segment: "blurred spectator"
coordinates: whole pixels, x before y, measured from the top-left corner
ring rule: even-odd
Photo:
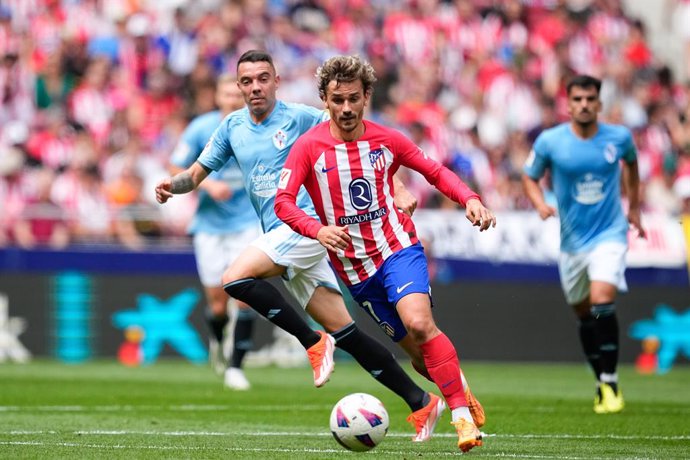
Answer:
[[[662,164],[662,171],[660,175],[653,176],[644,186],[644,200],[647,210],[670,215],[679,215],[682,205],[682,197],[673,190],[677,169],[677,158],[672,154],[668,154],[664,156]]]
[[[62,61],[62,54],[59,52],[49,54],[41,70],[37,75],[35,86],[36,100],[36,105],[38,109],[47,109],[56,106],[65,110],[69,93],[74,89],[76,82],[75,75],[64,71]]]
[[[83,243],[111,243],[114,237],[113,228],[112,210],[108,203],[98,165],[88,158],[74,158],[67,171],[56,179],[51,192],[51,198],[66,211],[70,225],[70,233],[76,242]]]
[[[690,0],[667,0],[665,29],[681,39],[685,55],[664,63],[652,49],[650,18],[634,18],[623,0],[562,1],[558,0],[390,0],[371,2],[360,0],[176,0],[169,2],[114,0],[7,0],[0,2],[0,171],[1,235],[7,236],[22,208],[33,198],[28,171],[39,165],[55,172],[52,197],[70,219],[71,241],[124,241],[134,249],[151,240],[144,235],[159,233],[154,224],[136,227],[150,219],[160,219],[167,235],[184,238],[187,219],[194,213],[194,198],[180,198],[168,209],[147,208],[153,199],[149,183],[162,172],[169,153],[189,118],[212,109],[215,80],[220,73],[234,70],[238,55],[249,48],[264,48],[275,54],[284,98],[319,105],[313,75],[316,66],[334,53],[360,54],[374,65],[378,77],[368,115],[409,132],[431,154],[477,187],[491,209],[523,209],[525,202],[515,185],[515,166],[526,155],[526,147],[541,131],[567,118],[564,82],[577,71],[602,77],[603,120],[627,125],[636,135],[646,210],[674,213],[686,195],[690,164]],[[419,197],[421,206],[448,206],[420,186]]]
[[[179,111],[183,105],[181,98],[172,91],[170,76],[167,70],[161,68],[150,72],[148,76],[146,90],[138,94],[132,101],[129,107],[128,117],[130,130],[137,132],[146,145],[152,146],[161,141],[159,137],[167,118]]]
[[[25,176],[24,166],[25,162],[24,156],[21,150],[12,145],[6,145],[0,144],[0,215],[3,217],[0,220],[0,246],[4,246],[11,235],[11,229],[19,215],[24,200]]]
[[[98,145],[104,145],[109,134],[111,122],[114,113],[112,100],[110,98],[110,61],[102,56],[91,61],[81,82],[70,97],[69,112],[70,118],[84,126],[94,138]]]
[[[29,249],[39,246],[45,246],[54,249],[63,249],[69,244],[70,234],[66,216],[62,208],[51,199],[51,189],[55,175],[50,169],[41,168],[31,174],[32,185],[35,189],[31,195],[23,202],[22,208],[13,225],[13,234],[14,242],[22,248]]]

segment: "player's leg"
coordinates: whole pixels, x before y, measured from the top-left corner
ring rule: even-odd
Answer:
[[[209,344],[209,360],[214,370],[217,374],[221,375],[225,372],[227,365],[227,359],[224,353],[223,348],[224,331],[229,322],[229,318],[226,305],[229,298],[221,286],[216,286],[205,286],[204,289],[208,305],[206,313],[206,321],[208,325],[210,333]]]
[[[623,397],[619,387],[617,369],[619,349],[619,329],[617,317],[615,300],[617,293],[627,291],[627,286],[624,278],[626,246],[621,243],[607,242],[599,245],[592,250],[588,266],[588,276],[591,281],[589,299],[591,306],[590,314],[593,317],[599,339],[600,368],[599,380],[602,405],[597,412],[613,413],[620,412],[624,407]]]
[[[228,303],[228,309],[233,313],[232,323],[226,329],[225,342],[231,340],[232,347],[229,364],[224,372],[224,383],[227,388],[238,390],[248,390],[251,386],[242,369],[245,356],[253,347],[252,335],[257,314],[247,304],[231,297]],[[229,234],[222,235],[222,253],[216,254],[216,258],[222,258],[228,266],[232,264],[246,247],[260,235],[259,228],[252,227],[241,231]],[[223,296],[227,297],[225,291],[219,286]],[[222,271],[218,279],[222,279]],[[223,346],[224,351],[229,347]]]
[[[407,354],[410,357],[412,366],[415,370],[418,373],[432,383],[434,383],[433,379],[429,374],[424,363],[424,359],[422,351],[419,344],[415,343],[409,334],[397,343]],[[483,426],[486,422],[485,412],[482,405],[472,392],[462,369],[460,369],[460,374],[465,395],[470,413],[475,424],[479,428]]]
[[[245,356],[253,347],[252,335],[256,318],[256,312],[243,302],[235,301],[237,308],[234,309],[235,318],[232,337],[232,352],[230,356],[229,365],[225,371],[224,378],[224,383],[227,388],[238,390],[248,390],[251,386],[242,369]]]
[[[222,236],[203,233],[196,233],[193,238],[193,243],[198,274],[204,289],[205,297],[207,301],[207,308],[205,312],[205,316],[210,335],[209,342],[209,360],[214,370],[219,374],[225,372],[227,365],[227,360],[223,352],[223,345],[224,331],[229,321],[227,306],[228,297],[220,284],[221,277],[226,264],[224,257],[218,257],[218,254],[222,254]]]
[[[331,289],[322,286],[316,288],[307,306],[307,311],[313,319],[323,326],[336,340],[336,346],[350,354],[371,376],[405,400],[412,411],[417,411],[429,403],[429,395],[410,378],[400,366],[394,356],[383,344],[360,329],[353,320],[346,307],[341,294]],[[326,263],[325,268],[330,270]]]
[[[590,283],[587,273],[587,253],[561,253],[558,263],[561,286],[567,303],[571,306],[578,320],[578,334],[584,354],[597,380],[601,372],[600,355],[600,343],[595,316],[591,314],[590,291]]]
[[[413,342],[420,347],[426,370],[443,395],[452,412],[452,419],[458,433],[458,447],[465,452],[482,444],[482,437],[473,420],[463,386],[459,359],[455,347],[448,337],[437,327],[432,314],[430,290],[426,259],[421,245],[418,244],[401,250],[389,258],[384,266],[384,282],[390,303],[395,305],[395,309]]]
[[[276,326],[296,337],[311,357],[318,356],[319,364],[311,359],[314,370],[315,385],[319,387],[327,381],[332,369],[333,339],[327,334],[312,330],[303,317],[293,308],[279,291],[264,278],[275,276],[281,276],[287,273],[289,261],[285,256],[285,252],[290,251],[294,243],[298,244],[304,237],[294,233],[284,225],[277,229],[261,236],[245,249],[223,275],[223,285],[227,294],[246,303]]]
[[[263,251],[255,246],[248,246],[238,258],[224,273],[222,279],[224,289],[227,294],[250,305],[256,312],[267,318],[270,322],[295,336],[306,349],[320,341],[320,335],[311,329],[302,316],[293,308],[279,291],[264,278],[282,275],[286,271],[285,267],[278,265]]]
[[[428,294],[412,293],[401,298],[396,305],[396,309],[412,340],[421,349],[426,370],[443,395],[451,410],[452,422],[458,433],[458,446],[464,453],[482,444],[482,436],[475,424],[464,389],[459,360],[455,347],[447,336],[436,326],[431,313],[431,304]]]

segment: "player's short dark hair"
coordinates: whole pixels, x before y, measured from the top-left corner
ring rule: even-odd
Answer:
[[[576,75],[568,81],[566,88],[568,96],[571,92],[572,87],[578,87],[583,88],[594,87],[599,95],[601,87],[602,82],[598,79],[588,75]]]
[[[326,90],[330,82],[334,80],[339,84],[361,80],[365,94],[371,91],[376,80],[374,68],[368,62],[364,61],[357,56],[336,56],[327,60],[322,66],[317,69],[316,74],[318,85],[319,94],[322,99],[326,98]]]
[[[249,50],[241,55],[237,62],[237,69],[239,74],[239,67],[241,63],[246,62],[253,62],[251,63],[260,62],[266,62],[275,70],[274,62],[271,55],[265,51],[257,50]]]

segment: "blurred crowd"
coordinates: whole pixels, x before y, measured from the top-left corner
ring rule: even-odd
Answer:
[[[482,194],[488,207],[495,211],[530,209],[520,183],[521,168],[536,136],[544,129],[567,119],[564,82],[575,73],[587,73],[602,79],[603,121],[625,124],[633,131],[639,152],[644,210],[673,215],[690,209],[690,58],[679,55],[680,73],[653,53],[644,21],[627,14],[620,0],[83,0],[0,0],[0,245],[64,247],[73,243],[120,243],[137,250],[166,237],[183,237],[195,205],[193,195],[178,196],[163,208],[155,203],[153,184],[166,175],[167,159],[189,119],[214,108],[214,82],[221,73],[234,72],[237,57],[251,47],[271,51],[282,79],[278,94],[281,99],[320,106],[313,73],[323,60],[335,54],[359,54],[374,64],[378,78],[368,116],[403,130],[430,155],[444,163]],[[687,54],[690,50],[690,0],[663,2]],[[410,172],[406,182],[423,207],[452,207],[418,176]]]

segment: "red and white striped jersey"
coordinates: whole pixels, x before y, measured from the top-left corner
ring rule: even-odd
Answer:
[[[350,245],[337,253],[329,252],[333,267],[347,285],[357,284],[373,276],[386,259],[394,253],[419,241],[410,217],[399,211],[394,204],[393,176],[401,165],[416,170],[448,197],[464,205],[470,198],[480,198],[452,172],[430,157],[399,131],[365,120],[365,134],[354,142],[340,142],[330,135],[328,120],[317,125],[298,139],[292,148],[281,173],[275,204],[276,215],[298,233],[314,239],[323,225],[346,226],[352,240]],[[310,217],[295,204],[298,191],[303,184],[313,201],[321,222]]]

